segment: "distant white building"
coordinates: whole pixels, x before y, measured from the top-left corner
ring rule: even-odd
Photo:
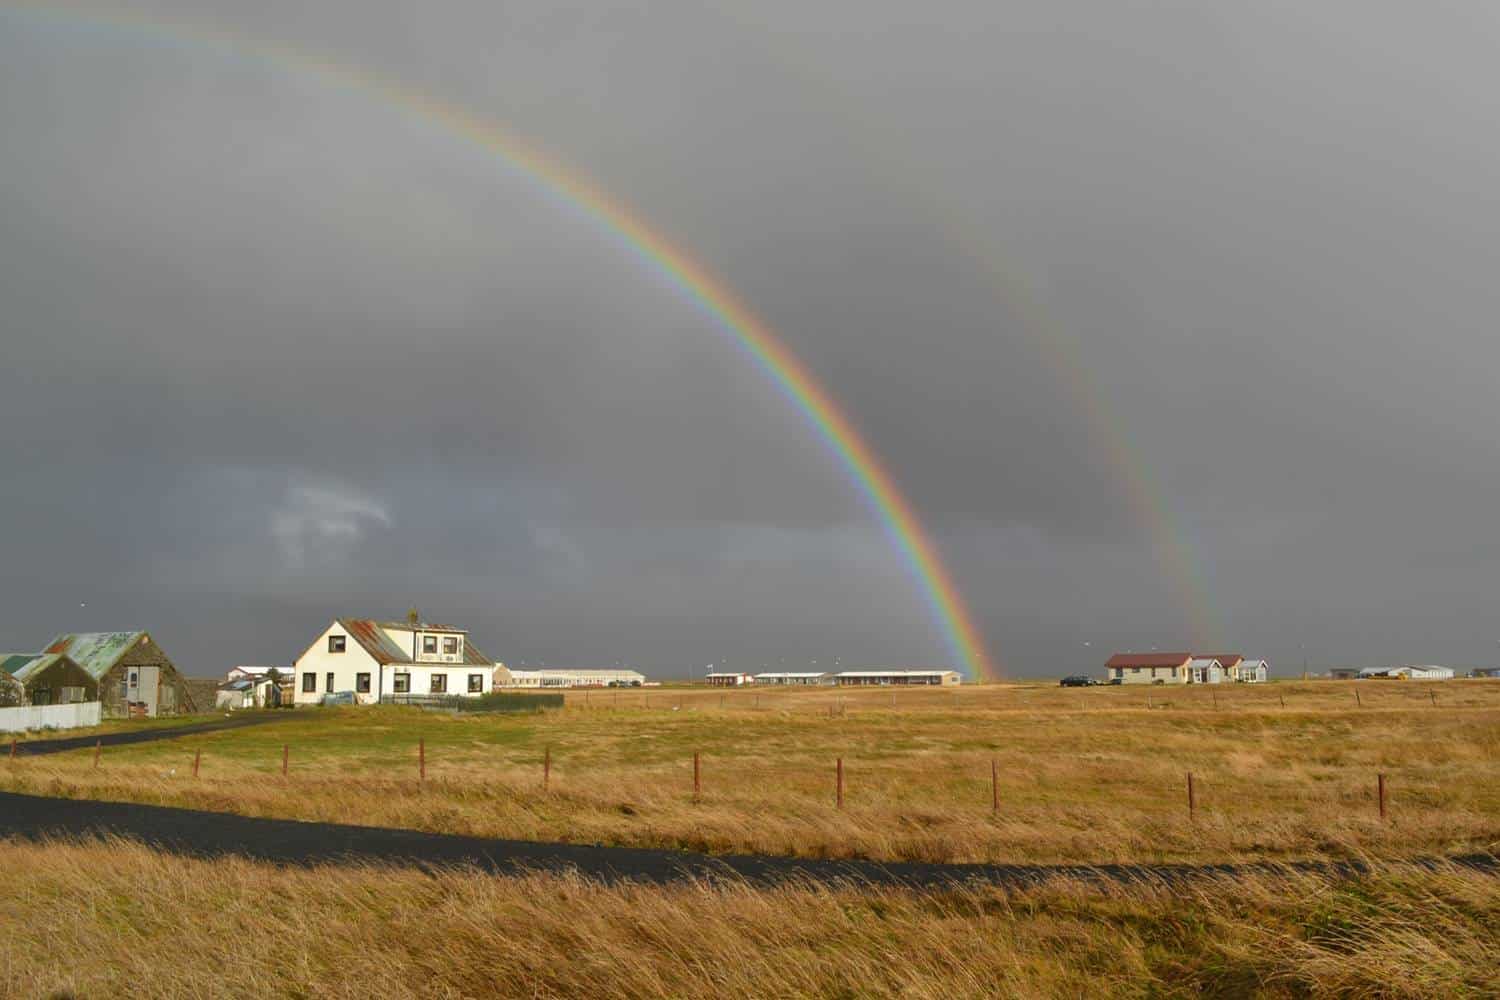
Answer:
[[[789,686],[816,686],[829,685],[833,683],[833,674],[826,672],[763,672],[755,675],[753,680],[758,684]]]
[[[339,619],[334,621],[294,663],[296,705],[320,704],[328,695],[347,695],[354,704],[374,704],[383,698],[399,701],[405,698],[438,697],[477,697],[491,691],[496,665],[473,644],[465,629],[428,623],[383,622],[367,619]]]
[[[1453,669],[1436,665],[1404,665],[1393,667],[1375,667],[1362,669],[1358,674],[1362,678],[1408,680],[1451,680],[1455,675]]]
[[[502,688],[539,688],[640,687],[646,684],[646,677],[638,671],[627,669],[589,669],[543,668],[531,670],[509,668],[497,664],[495,671],[495,686]]]
[[[749,685],[756,683],[756,677],[744,672],[710,672],[705,675],[706,682],[711,686],[728,686],[728,687]]]
[[[840,686],[958,686],[961,682],[961,676],[957,671],[936,669],[901,669],[897,670],[864,670],[839,672],[833,675],[834,683]]]

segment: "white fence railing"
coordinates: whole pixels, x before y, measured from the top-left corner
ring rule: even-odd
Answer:
[[[101,702],[94,701],[53,705],[0,708],[0,732],[19,732],[48,728],[66,729],[99,725],[101,718]]]

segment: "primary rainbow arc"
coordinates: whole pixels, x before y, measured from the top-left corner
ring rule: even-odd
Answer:
[[[718,278],[601,187],[492,122],[398,82],[278,44],[249,39],[201,26],[63,6],[11,3],[0,7],[55,19],[61,23],[131,31],[163,41],[213,47],[375,96],[478,144],[553,195],[574,206],[663,274],[702,309],[768,377],[803,416],[849,475],[911,573],[949,652],[972,678],[991,679],[1000,676],[967,605],[927,530],[883,463],[830,394],[776,334]]]

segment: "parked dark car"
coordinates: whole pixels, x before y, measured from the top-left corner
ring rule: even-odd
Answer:
[[[1092,679],[1084,675],[1070,675],[1063,678],[1060,682],[1060,686],[1065,687],[1091,686],[1093,683]]]

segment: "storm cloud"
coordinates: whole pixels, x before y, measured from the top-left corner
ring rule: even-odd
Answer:
[[[586,174],[719,276],[782,337],[850,414],[930,528],[998,659],[1015,675],[1093,668],[1110,649],[1207,643],[1268,657],[1278,673],[1337,662],[1493,663],[1500,643],[1490,624],[1500,565],[1489,508],[1497,489],[1497,176],[1495,14],[1474,5],[1133,3],[437,3],[138,4],[101,17],[0,8],[0,596],[0,627],[10,648],[36,649],[57,631],[148,627],[191,674],[214,674],[238,662],[289,662],[332,614],[399,616],[410,606],[471,627],[483,648],[508,662],[629,663],[663,676],[716,664],[945,663],[951,658],[906,567],[840,466],[765,374],[648,260],[480,144],[361,88],[262,53],[277,43],[405,85],[503,126]]]

